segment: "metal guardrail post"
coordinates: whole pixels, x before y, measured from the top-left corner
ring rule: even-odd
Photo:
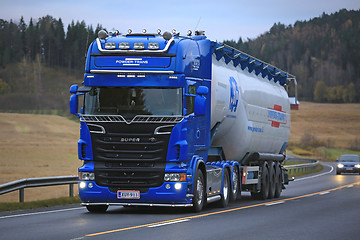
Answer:
[[[73,184],[69,184],[69,197],[73,197],[74,195],[74,185]]]
[[[19,191],[19,202],[22,202],[20,203],[24,202],[24,188],[20,188]]]

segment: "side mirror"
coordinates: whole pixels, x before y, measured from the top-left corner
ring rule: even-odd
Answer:
[[[201,116],[206,114],[206,97],[205,97],[208,93],[208,88],[204,86],[199,86],[197,90],[197,95],[195,98],[194,108],[194,112],[195,116]]]
[[[78,89],[78,85],[72,85],[70,88],[70,93],[73,94],[77,93]]]
[[[75,115],[78,116],[79,116],[78,109],[78,95],[76,94],[74,94],[70,96],[70,113]]]

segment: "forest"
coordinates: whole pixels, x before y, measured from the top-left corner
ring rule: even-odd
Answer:
[[[329,15],[324,13],[320,17],[314,18],[308,21],[298,21],[293,25],[286,25],[279,23],[275,23],[268,32],[261,35],[255,39],[248,39],[245,41],[240,37],[238,41],[230,40],[223,42],[226,44],[241,50],[254,56],[270,63],[296,76],[299,87],[299,96],[300,100],[323,102],[346,103],[360,102],[360,10],[354,11],[350,11],[343,9],[338,12]]]
[[[60,18],[56,19],[48,15],[35,20],[30,18],[29,23],[25,23],[24,19],[8,21],[0,18],[0,111],[34,111],[53,110],[61,112],[67,112],[69,95],[68,89],[71,84],[82,82],[86,51],[89,45],[96,37],[97,33],[103,27],[99,24],[94,28],[83,21],[71,22],[66,29]],[[325,14],[307,21],[298,21],[291,25],[285,25],[281,23],[275,23],[270,30],[253,39],[226,40],[224,43],[268,62],[296,76],[299,88],[299,101],[333,102],[342,103],[360,102],[360,10],[354,11],[343,9],[338,12],[331,14]]]

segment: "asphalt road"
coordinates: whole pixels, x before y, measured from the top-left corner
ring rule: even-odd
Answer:
[[[75,206],[0,214],[0,239],[133,239],[169,239],[173,240],[200,239],[277,239],[353,239],[360,239],[360,175],[353,174],[341,175],[336,175],[330,166],[325,166],[323,173],[298,179],[290,184],[279,199],[260,201],[251,200],[249,194],[243,194],[242,199],[230,204],[227,208],[220,208],[210,205],[201,213],[195,214],[183,209],[161,208],[134,208],[112,207],[104,214],[91,214],[83,207]]]

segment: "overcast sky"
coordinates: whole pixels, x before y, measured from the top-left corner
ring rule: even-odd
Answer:
[[[324,12],[330,14],[344,8],[351,10],[360,10],[360,0],[251,0],[166,0],[81,0],[0,0],[0,19],[19,21],[22,15],[26,23],[29,23],[30,18],[37,19],[46,15],[50,15],[57,19],[61,18],[65,26],[65,31],[69,23],[84,20],[87,25],[91,25],[95,28],[98,23],[109,30],[116,29],[125,34],[130,27],[135,32],[139,32],[144,28],[151,32],[156,32],[157,28],[170,31],[174,29],[185,35],[188,29],[195,30],[205,30],[206,35],[212,40],[220,41],[233,39],[238,40],[240,36],[245,40],[249,38],[254,38],[270,29],[274,23],[293,24],[298,20],[303,21],[319,16]]]

